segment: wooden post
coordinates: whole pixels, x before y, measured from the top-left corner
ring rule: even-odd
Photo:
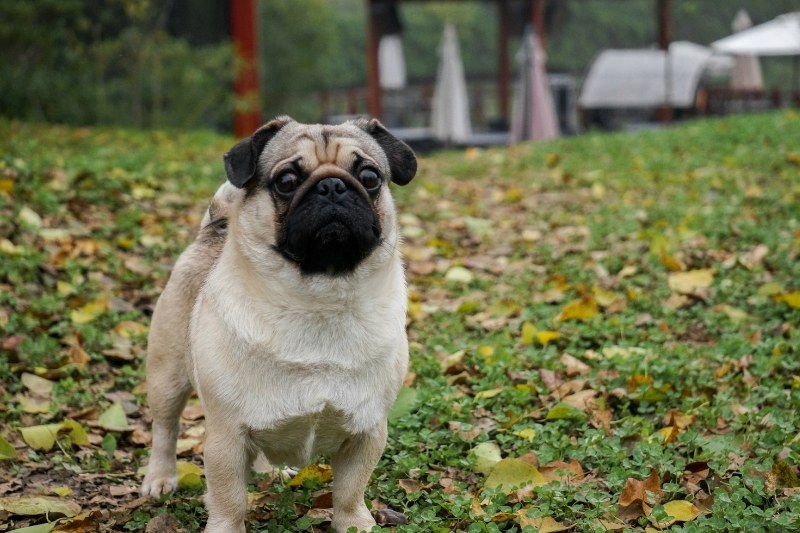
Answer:
[[[367,30],[367,73],[368,77],[367,108],[368,113],[371,117],[380,119],[382,114],[381,94],[378,53],[379,41],[378,29],[375,20],[374,0],[366,0],[367,4],[367,22],[368,26]]]
[[[671,95],[671,81],[673,74],[670,63],[669,52],[669,48],[671,40],[671,31],[670,0],[657,0],[657,12],[658,40],[659,48],[664,52],[665,58],[665,102],[658,108],[658,120],[661,122],[670,122],[672,118],[672,110],[670,101]]]
[[[243,66],[234,83],[234,90],[236,101],[234,120],[234,134],[240,137],[252,134],[262,123],[261,110],[261,95],[259,87],[258,62],[256,31],[257,20],[255,6],[256,0],[230,0],[230,31],[236,52],[241,61]]]
[[[497,80],[498,88],[498,98],[499,112],[502,118],[507,122],[510,120],[509,105],[510,67],[508,51],[509,35],[508,6],[506,0],[498,0],[498,18],[499,22],[498,43],[498,76]]]
[[[545,14],[546,0],[530,0],[531,22],[530,20],[531,26],[539,40],[540,46],[544,49],[546,49],[546,35]]]

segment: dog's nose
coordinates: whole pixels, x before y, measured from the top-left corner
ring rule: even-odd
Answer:
[[[315,189],[320,196],[327,197],[331,200],[336,200],[346,195],[347,191],[347,188],[345,184],[340,178],[325,178],[316,184]]]

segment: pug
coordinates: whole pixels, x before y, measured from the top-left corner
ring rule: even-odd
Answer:
[[[396,213],[388,184],[407,185],[416,174],[417,162],[413,151],[376,120],[359,119],[335,126],[302,124],[281,116],[264,125],[223,155],[227,181],[218,189],[204,217],[196,240],[182,253],[155,308],[149,335],[146,376],[154,442],[141,492],[156,498],[177,488],[176,451],[180,414],[194,387],[205,411],[206,435],[204,455],[208,519],[205,532],[245,532],[248,475],[254,458],[261,452],[273,465],[305,466],[318,454],[330,455],[333,472],[333,527],[337,532],[369,530],[376,524],[364,502],[365,487],[387,441],[387,417],[407,372],[408,345],[405,327],[407,298]]]

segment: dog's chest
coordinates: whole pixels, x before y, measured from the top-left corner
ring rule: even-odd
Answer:
[[[341,442],[345,436],[370,431],[384,420],[403,378],[406,362],[404,325],[402,321],[387,321],[385,310],[367,316],[347,311],[337,314],[311,311],[273,314],[264,320],[258,333],[247,338],[226,328],[222,331],[214,326],[218,321],[213,312],[201,314],[195,330],[198,336],[194,355],[200,393],[214,404],[224,406],[247,427],[259,434],[286,441],[281,446],[324,453],[332,441]],[[214,357],[220,350],[234,357]],[[397,327],[386,327],[394,322]]]

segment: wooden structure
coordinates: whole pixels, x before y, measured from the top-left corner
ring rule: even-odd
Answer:
[[[230,32],[236,52],[243,65],[234,83],[234,91],[236,99],[236,108],[234,118],[234,132],[236,136],[242,137],[252,134],[262,123],[261,108],[260,104],[261,98],[258,69],[256,0],[230,0],[229,9]]]
[[[410,2],[423,0],[365,0],[367,4],[367,62],[368,68],[367,107],[369,115],[380,118],[382,113],[378,52],[380,38],[376,16],[378,4]],[[511,81],[511,69],[509,53],[510,29],[511,24],[509,5],[511,0],[492,0],[496,5],[499,26],[498,37],[497,79],[499,112],[504,119],[509,120]],[[656,12],[659,47],[664,50],[668,49],[671,38],[670,5],[671,0],[656,0]],[[529,23],[545,48],[547,40],[545,18],[546,3],[553,0],[525,0],[528,4]],[[664,109],[661,114],[662,120],[669,120],[669,109]]]
[[[236,110],[234,120],[234,133],[239,136],[250,135],[262,122],[260,102],[261,96],[259,84],[258,66],[256,0],[229,0],[230,33],[238,55],[243,61],[244,67],[239,73],[234,85],[234,90],[239,106]],[[378,4],[399,4],[403,2],[436,0],[365,0],[367,9],[367,109],[370,116],[381,118],[382,112],[378,49],[381,36],[376,18]],[[498,50],[496,82],[498,89],[498,105],[500,114],[505,120],[509,118],[511,92],[511,66],[509,52],[509,44],[511,35],[510,0],[490,0],[495,4],[498,14]],[[524,0],[527,4],[528,21],[544,47],[547,43],[545,12],[548,0]],[[667,49],[671,40],[670,6],[671,0],[655,0],[658,25],[658,44],[663,49]],[[662,120],[669,120],[669,110],[663,110]]]

